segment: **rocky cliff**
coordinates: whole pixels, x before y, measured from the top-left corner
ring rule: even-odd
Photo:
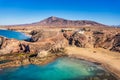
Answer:
[[[115,34],[111,33],[107,33],[100,31],[95,31],[87,32],[87,31],[83,34],[82,34],[78,32],[69,33],[65,33],[63,34],[66,39],[68,40],[69,44],[70,45],[84,48],[86,47],[93,48],[91,47],[96,48],[102,48],[107,49],[113,51],[120,52],[120,33]]]
[[[120,52],[120,33],[112,34],[114,33],[107,33],[103,31],[86,31],[83,33],[79,33],[79,31],[69,32],[56,32],[48,31],[38,30],[34,30],[30,33],[32,36],[31,41],[33,42],[20,41],[13,39],[8,39],[4,37],[0,37],[0,54],[18,53],[38,53],[43,50],[48,51],[55,52],[63,50],[64,48],[65,47],[69,45],[85,48],[87,47],[92,48],[99,48],[99,47],[101,48],[108,49],[112,51]]]
[[[2,37],[0,37],[0,54],[4,54],[15,53],[38,53],[42,50],[49,51],[54,51],[52,52],[56,51],[60,51],[59,50],[64,48],[64,47],[68,45],[68,41],[66,40],[62,34],[63,33],[59,33],[55,34],[54,35],[47,32],[41,32],[41,30],[39,31],[35,34],[34,35],[33,30],[31,34],[33,35],[31,39],[33,41],[31,42],[21,41],[13,39],[9,39]]]

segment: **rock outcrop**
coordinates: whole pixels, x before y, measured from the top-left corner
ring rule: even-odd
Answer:
[[[40,51],[37,55],[37,57],[44,58],[42,57],[47,57],[48,56],[48,52],[46,51]]]
[[[111,49],[110,50],[118,52],[120,52],[120,33],[116,34],[113,38],[113,45]]]
[[[62,34],[62,33],[55,34],[53,35],[55,36],[51,36],[54,34],[47,33],[47,31],[44,35],[43,32],[42,34],[43,38],[41,38],[41,35],[38,35],[42,32],[40,32],[36,33],[37,34],[33,33],[34,35],[33,36],[35,40],[36,38],[39,39],[35,42],[36,41],[32,42],[21,41],[13,39],[9,39],[2,37],[0,37],[0,54],[4,54],[17,53],[37,53],[42,50],[48,51],[52,50],[55,51],[53,50],[58,50],[62,48],[63,48],[68,45],[68,41],[66,40]]]
[[[113,51],[120,52],[120,33],[115,34],[102,32],[103,31],[94,31],[92,32],[86,32],[83,34],[82,34],[78,32],[70,33],[66,33],[66,32],[63,34],[66,39],[68,40],[69,44],[70,45],[85,48],[85,47],[102,48],[107,49]]]
[[[85,47],[86,41],[87,40],[85,35],[81,34],[80,34],[77,32],[74,33],[70,36],[66,36],[68,35],[64,34],[63,33],[64,37],[67,37],[65,38],[69,41],[69,45],[74,45],[78,47]]]
[[[18,46],[19,46],[20,42],[20,41],[13,39],[9,39],[2,37],[0,37],[0,43],[1,41],[0,48],[0,54],[5,54],[18,52],[20,49]]]
[[[52,37],[57,36],[55,35],[59,33],[55,31],[45,31],[41,29],[42,30],[35,30],[31,31],[30,35],[32,35],[31,40],[30,41],[34,42],[39,41],[43,39]]]
[[[116,34],[109,34],[101,32],[97,32],[99,33],[93,33],[94,39],[95,40],[94,45],[95,48],[100,47],[106,49],[112,50],[113,51],[120,52],[120,33]]]

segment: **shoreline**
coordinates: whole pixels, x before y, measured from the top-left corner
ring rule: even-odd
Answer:
[[[65,49],[67,50],[65,54],[63,55],[51,55],[45,58],[42,59],[38,58],[40,59],[35,58],[31,59],[33,61],[28,62],[27,59],[25,59],[22,61],[22,65],[20,61],[19,62],[18,60],[16,65],[9,65],[5,63],[6,64],[2,66],[2,64],[0,64],[0,70],[1,70],[8,67],[19,67],[19,66],[32,64],[39,65],[45,65],[50,63],[51,62],[55,61],[57,58],[62,57],[66,55],[68,57],[75,58],[88,61],[100,66],[102,66],[104,68],[115,77],[118,79],[116,80],[119,80],[120,78],[120,73],[119,75],[120,71],[117,68],[117,70],[113,67],[115,66],[110,66],[110,64],[105,62],[104,61],[104,57],[103,59],[103,63],[102,60],[100,62],[98,57],[93,58],[92,56],[86,55],[86,54],[95,54],[93,55],[98,54],[99,56],[100,52],[101,51],[96,51],[98,52],[94,51],[96,50],[98,49],[93,49],[93,52],[95,52],[95,53],[91,53],[91,52],[92,51],[90,48],[85,48],[71,47],[66,47]],[[88,50],[91,50],[89,53],[87,53]],[[115,56],[118,54],[116,53],[113,55]],[[14,64],[14,60],[12,63],[10,62],[12,64]],[[102,56],[104,56],[107,54],[105,53],[106,54]],[[103,48],[102,51],[104,51]],[[113,53],[115,52],[110,52]],[[15,62],[16,64],[16,61]],[[38,62],[39,61],[41,62]],[[119,67],[119,64],[118,65]]]
[[[95,48],[91,49],[89,48],[85,48],[71,47],[66,47],[67,53],[66,53],[69,57],[73,57],[74,58],[86,60],[102,66],[103,67],[108,71],[119,80],[120,78],[120,67],[119,69],[120,63],[119,64],[120,61],[120,57],[117,55],[120,55],[120,54],[106,50],[102,49],[93,49]],[[102,52],[104,53],[101,53]],[[111,54],[112,53],[114,54]],[[116,57],[118,58],[115,58]]]
[[[12,59],[8,57],[3,55],[4,57],[2,58],[6,57],[6,59],[2,59],[4,60],[9,60],[7,61],[11,60],[12,61],[0,64],[0,70],[5,69],[3,68],[16,67],[32,64],[39,65],[45,65],[49,63],[54,61],[55,60],[60,57],[67,56],[62,54],[55,55],[57,54],[52,54],[50,55],[49,55],[45,57],[39,58],[40,57],[35,57],[27,58],[26,55],[24,57],[26,58],[18,58]],[[1,58],[0,60],[2,61],[2,60]],[[14,54],[13,55],[14,57]]]
[[[73,47],[72,46],[64,48],[68,50],[65,51],[67,51],[66,53],[68,56],[69,57],[77,58],[86,60],[91,62],[100,64],[106,69],[114,75],[114,73],[116,78],[117,76],[120,80],[120,67],[119,69],[120,63],[119,64],[120,60],[120,54],[116,52],[112,52],[106,49],[98,48],[83,48],[75,47],[75,46]],[[26,59],[21,61],[22,60],[15,61],[16,65],[20,66],[19,65],[27,63],[27,64],[34,63],[35,60],[35,64],[38,63],[39,65],[39,59],[35,58],[37,59],[32,58],[30,59],[34,59],[33,62],[31,62],[32,60],[27,59],[26,61]],[[49,63],[49,60],[46,59],[45,62],[46,64]],[[14,30],[18,32],[20,31]],[[24,33],[25,35],[25,32],[21,32]],[[0,66],[1,68],[1,63]],[[54,62],[54,59],[53,60]]]

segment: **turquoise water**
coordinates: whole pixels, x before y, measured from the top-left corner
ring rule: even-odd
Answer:
[[[63,57],[65,58],[60,58],[51,63],[48,64],[43,66],[34,65],[30,64],[32,65],[23,66],[15,68],[9,68],[1,70],[0,71],[0,80],[117,80],[107,72],[100,66],[94,64],[83,60],[78,60],[78,59]],[[99,79],[96,79],[97,78]]]
[[[12,38],[20,40],[25,40],[31,37],[27,36],[24,34],[20,32],[17,32],[9,30],[0,30],[0,36],[3,36],[8,38]]]

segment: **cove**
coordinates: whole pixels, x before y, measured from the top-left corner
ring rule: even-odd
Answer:
[[[23,66],[12,68],[8,68],[1,70],[0,71],[0,80],[118,80],[108,72],[102,67],[93,63],[86,61],[73,58],[65,57],[61,57],[63,58],[59,58],[53,62],[46,65],[41,66],[37,65],[33,65],[33,64],[25,66]]]
[[[7,38],[13,38],[19,40],[26,40],[30,38],[30,37],[26,35],[23,33],[9,30],[0,30],[0,36],[3,36]]]

